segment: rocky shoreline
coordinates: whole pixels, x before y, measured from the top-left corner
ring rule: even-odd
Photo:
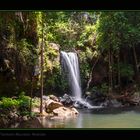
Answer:
[[[8,109],[2,110],[0,110],[1,111],[1,115],[0,124],[1,128],[41,128],[43,127],[40,121],[40,118],[45,118],[49,120],[50,118],[51,120],[58,119],[64,119],[73,118],[77,117],[79,113],[76,108],[72,107],[67,107],[62,104],[56,96],[52,95],[48,96],[43,96],[43,112],[44,113],[40,114],[40,100],[38,97],[34,97],[32,100],[33,105],[32,108],[32,114],[35,114],[31,116],[29,115],[21,115],[19,114],[17,109],[15,108]]]
[[[43,96],[43,112],[44,113],[40,114],[40,98],[36,97],[35,96],[32,100],[32,115],[30,114],[26,115],[21,115],[16,107],[4,109],[0,109],[1,114],[0,115],[0,127],[3,128],[43,128],[43,126],[41,122],[41,118],[44,118],[49,121],[50,120],[62,120],[74,118],[78,117],[79,113],[80,112],[76,109],[88,109],[86,104],[76,100],[75,98],[66,94],[62,97],[59,97],[59,98],[53,95],[45,96]],[[131,96],[124,95],[118,96],[108,96],[101,94],[98,93],[94,94],[87,92],[86,94],[85,101],[90,103],[91,105],[96,106],[102,106],[102,108],[92,108],[97,112],[104,110],[108,110],[112,108],[122,108],[135,106],[139,106],[140,104],[140,98],[138,93],[136,93]]]

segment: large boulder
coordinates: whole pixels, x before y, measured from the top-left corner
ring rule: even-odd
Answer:
[[[79,113],[75,108],[68,108],[64,107],[60,107],[58,108],[53,110],[53,112],[54,116],[50,119],[63,119],[72,118],[76,117]]]
[[[49,95],[49,98],[57,102],[59,102],[59,100],[56,96],[52,95]]]
[[[47,99],[49,100],[46,100],[45,105],[45,109],[47,113],[49,113],[53,112],[54,109],[61,107],[63,107],[63,104],[59,102],[55,101],[51,99]]]
[[[60,98],[60,101],[63,105],[64,103],[64,106],[70,107],[71,105],[72,107],[75,102],[75,99],[72,97],[66,94],[64,94],[64,96]]]
[[[131,95],[130,104],[133,105],[140,105],[140,95],[139,97],[140,93],[138,92],[134,92],[136,93],[133,93],[132,97]]]

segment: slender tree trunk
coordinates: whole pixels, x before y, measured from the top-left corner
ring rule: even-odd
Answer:
[[[43,112],[43,69],[44,71],[43,63],[44,65],[43,58],[43,52],[44,40],[43,27],[43,23],[44,25],[43,20],[43,16],[42,18],[42,37],[41,50],[41,89],[40,102],[40,114],[44,113]]]
[[[91,73],[90,73],[88,82],[86,88],[86,90],[88,90],[91,82],[92,80],[93,75],[92,74],[95,67],[100,57],[101,56],[98,56],[95,62],[92,67]]]
[[[111,50],[110,49],[111,53],[111,89],[113,89],[113,62],[114,64],[113,54]]]
[[[136,87],[139,87],[140,82],[139,71],[138,66],[138,62],[136,53],[135,46],[133,48],[134,59],[135,63],[136,75],[136,81],[138,86]]]
[[[133,51],[134,57],[135,62],[136,74],[138,74],[138,62],[136,52],[135,47],[133,47]]]
[[[111,49],[109,49],[109,55],[108,53],[109,61],[109,95],[113,94],[112,93],[112,69],[111,64],[112,66],[111,61]]]
[[[30,116],[32,116],[32,99],[33,87],[33,75],[31,78],[31,88],[30,99],[31,97],[30,102]]]
[[[108,71],[109,84],[109,92],[108,90],[110,96],[110,48],[108,51],[108,69],[109,73]]]
[[[118,65],[118,81],[119,93],[121,89],[121,85],[120,74],[120,52],[118,51],[117,63]]]

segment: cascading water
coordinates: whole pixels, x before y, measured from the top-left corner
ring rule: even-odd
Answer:
[[[65,73],[67,73],[67,75],[70,87],[71,87],[73,96],[76,98],[75,106],[79,106],[77,105],[81,104],[86,107],[89,108],[101,108],[98,106],[91,106],[89,103],[82,99],[82,93],[80,83],[80,77],[79,64],[77,54],[73,52],[69,52],[67,53],[63,51],[61,51],[61,56],[62,60],[61,58],[62,67]]]
[[[80,85],[80,79],[79,64],[77,54],[72,52],[67,53],[63,51],[61,51],[62,59],[62,64],[65,72],[68,72],[68,78],[70,86],[71,87],[73,96],[77,99],[80,100],[81,98],[82,93]]]

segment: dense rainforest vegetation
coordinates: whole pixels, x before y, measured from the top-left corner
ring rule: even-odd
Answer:
[[[61,72],[59,50],[72,51],[76,51],[79,57],[82,86],[83,91],[97,89],[101,90],[105,93],[112,93],[117,91],[118,94],[128,86],[133,85],[138,91],[140,79],[139,74],[140,63],[139,53],[139,37],[140,33],[139,22],[139,12],[131,11],[133,12],[125,11],[121,12],[111,11],[100,12],[90,11],[89,12],[83,11],[59,11],[27,12],[0,12],[0,44],[1,48],[0,55],[0,96],[10,96],[17,95],[23,91],[30,96],[31,84],[33,80],[33,94],[39,95],[40,89],[40,55],[42,39],[42,30],[44,39],[43,41],[44,69],[43,71],[44,87],[45,94],[55,93],[60,95],[69,90],[66,82]]]
[[[90,92],[97,91],[110,96],[127,94],[135,92],[139,93],[140,81],[140,55],[139,57],[140,49],[139,47],[140,43],[140,12],[132,11],[77,11],[22,11],[24,12],[16,11],[1,11],[0,14],[0,94],[1,100],[0,105],[3,102],[7,103],[12,98],[19,96],[18,100],[19,102],[13,100],[13,104],[24,106],[23,102],[21,102],[21,99],[26,101],[28,97],[40,96],[41,80],[42,78],[44,83],[43,90],[43,94],[48,95],[53,94],[61,97],[65,93],[70,94],[70,90],[64,74],[61,68],[61,60],[60,51],[73,51],[77,53],[79,58],[80,68],[81,83],[83,95],[88,91]],[[44,66],[41,72],[41,64]],[[43,53],[43,58],[41,57],[41,53]],[[41,73],[43,73],[43,77],[41,77]]]

